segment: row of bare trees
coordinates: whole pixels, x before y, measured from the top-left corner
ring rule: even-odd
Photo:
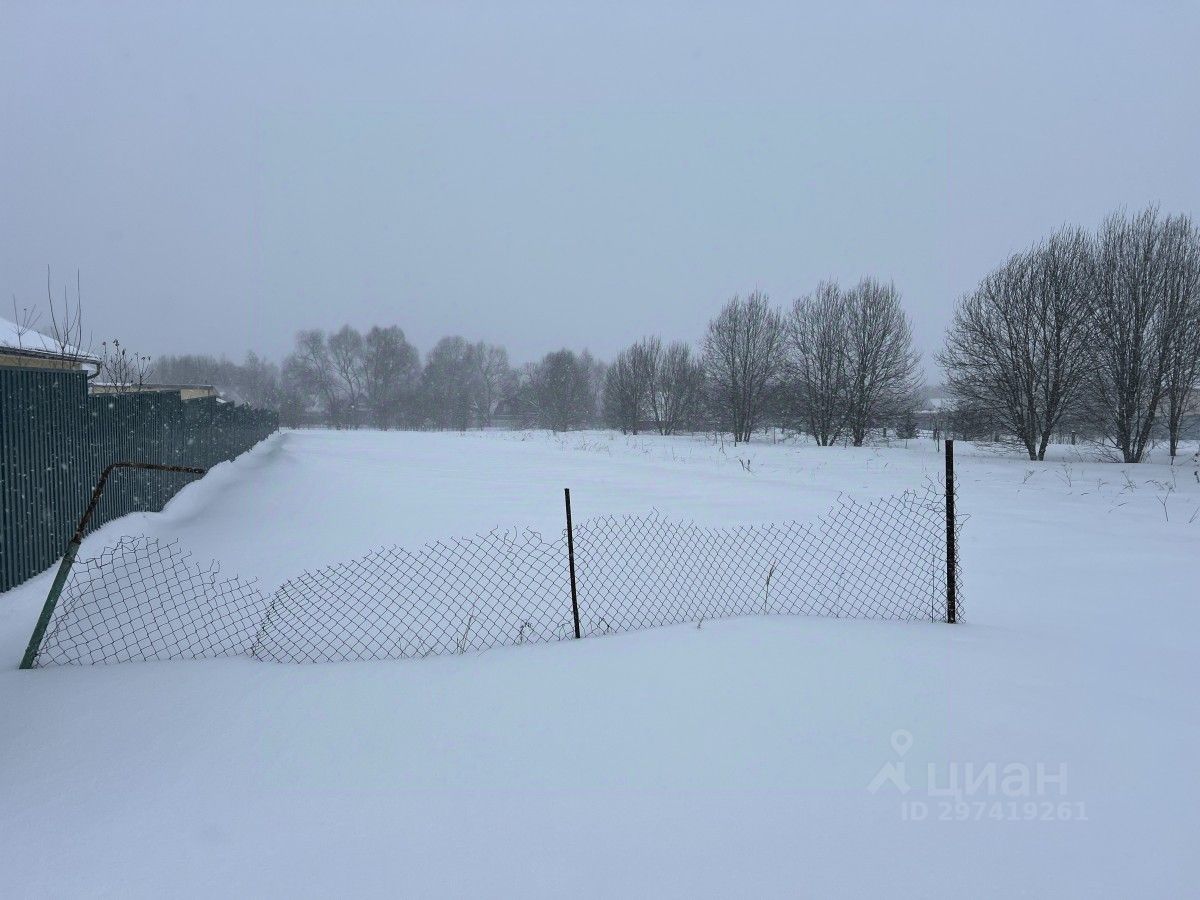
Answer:
[[[747,441],[765,421],[793,424],[809,432],[823,447],[844,439],[860,447],[871,431],[910,419],[919,394],[919,357],[912,347],[911,328],[895,286],[867,278],[847,290],[831,282],[822,283],[813,294],[795,300],[788,314],[772,306],[767,295],[759,291],[732,298],[709,324],[698,358],[683,342],[664,346],[658,337],[646,337],[620,353],[607,372],[604,395],[605,418],[611,426],[633,433],[646,426],[664,435],[699,424],[732,434],[735,443]]]
[[[1157,431],[1165,430],[1172,458],[1177,452],[1182,424],[1200,377],[1200,234],[1187,216],[1163,216],[1154,206],[1137,214],[1113,213],[1094,234],[1068,226],[1002,264],[960,301],[939,359],[947,373],[949,391],[966,418],[982,429],[1013,436],[1033,460],[1043,460],[1052,435],[1066,426],[1090,436],[1126,463],[1140,462]]]
[[[465,429],[475,424],[488,425],[512,375],[504,349],[480,343],[470,343],[460,337],[445,337],[431,350],[423,366],[420,355],[399,326],[373,327],[364,334],[347,325],[329,335],[317,329],[299,332],[295,350],[283,361],[284,421],[315,421],[337,427],[369,426],[381,428],[422,426]]]
[[[515,370],[503,347],[452,336],[442,338],[423,359],[398,326],[373,327],[364,334],[347,325],[330,335],[316,329],[298,333],[295,349],[285,360],[280,373],[280,407],[284,423],[326,424],[336,427],[421,427],[460,430],[489,427],[501,419],[505,424],[566,430],[595,424],[605,368],[589,354],[564,349],[547,354],[539,361]]]
[[[781,311],[760,291],[732,298],[709,323],[700,348],[647,336],[620,353],[609,367],[584,353],[563,349],[514,370],[504,348],[451,335],[438,342],[424,359],[397,326],[299,332],[295,349],[279,368],[251,354],[242,365],[203,356],[165,357],[154,363],[114,342],[104,344],[98,362],[106,381],[137,388],[146,380],[214,383],[244,402],[279,408],[285,421],[345,426],[484,428],[501,416],[511,424],[565,430],[604,422],[625,432],[709,429],[731,433],[736,443],[746,441],[767,421],[802,427],[822,446],[843,441],[861,446],[874,429],[912,430],[920,385],[919,356],[913,349],[910,324],[895,285],[866,277],[848,289],[827,281]],[[1200,233],[1187,216],[1164,216],[1153,206],[1136,214],[1114,213],[1094,232],[1067,226],[1001,264],[960,300],[938,359],[945,370],[958,428],[1013,440],[1033,459],[1042,460],[1053,436],[1067,430],[1095,439],[1125,462],[1138,462],[1161,433],[1175,456],[1185,420],[1194,414],[1200,373]],[[73,307],[65,293],[61,311],[54,302],[47,273],[53,345],[78,356],[84,343],[78,291]],[[30,310],[18,311],[13,300],[17,340],[34,335]]]
[[[685,342],[664,343],[660,337],[644,337],[606,366],[584,351],[558,350],[518,370],[511,367],[505,348],[454,336],[442,338],[423,359],[401,328],[376,326],[363,333],[348,325],[330,334],[316,328],[298,332],[294,350],[279,367],[250,353],[241,364],[205,355],[164,356],[156,360],[130,353],[117,340],[103,345],[101,368],[113,381],[139,389],[147,381],[215,384],[229,399],[279,410],[284,424],[323,424],[338,427],[430,427],[462,430],[492,425],[500,414],[506,423],[561,431],[604,423],[633,434],[647,428],[664,435],[696,429],[728,431],[737,443],[747,441],[766,418],[805,427],[823,446],[844,438],[861,446],[870,430],[896,421],[914,406],[918,359],[911,346],[910,328],[895,287],[867,278],[848,290],[823,282],[813,294],[796,300],[787,314],[772,306],[765,292],[733,297],[710,323],[698,354]],[[63,344],[82,333],[79,299],[60,314],[52,303],[54,332]]]
[[[705,371],[686,343],[677,341],[665,346],[660,337],[646,337],[620,353],[607,369],[603,394],[604,415],[607,423],[625,433],[636,434],[646,426],[660,434],[669,435],[695,426],[703,397]]]

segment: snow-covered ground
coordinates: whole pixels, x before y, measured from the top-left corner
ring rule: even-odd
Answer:
[[[1200,826],[1196,685],[1200,674],[1200,487],[1188,467],[1110,465],[1076,460],[1068,447],[1042,465],[959,445],[966,625],[782,618],[746,619],[417,661],[291,666],[237,659],[15,671],[51,573],[0,596],[0,887],[4,896],[613,896],[1190,896],[1200,871],[1192,845]],[[626,438],[610,434],[448,434],[294,432],[281,434],[181,492],[162,513],[124,517],[87,538],[82,557],[126,533],[166,537],[272,589],[290,575],[391,543],[410,545],[514,524],[551,532],[562,527],[561,487],[571,486],[576,516],[654,510],[711,524],[802,519],[822,513],[842,492],[866,499],[916,486],[942,466],[933,444],[857,449],[762,444],[736,448],[690,438]]]

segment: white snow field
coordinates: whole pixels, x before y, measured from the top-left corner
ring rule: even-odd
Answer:
[[[1063,447],[1044,465],[959,445],[964,624],[772,617],[716,621],[613,636],[397,662],[281,665],[244,658],[15,670],[53,573],[45,573],[0,598],[0,891],[5,897],[160,896],[741,896],[1064,897],[1195,896],[1200,808],[1198,677],[1200,673],[1200,489],[1190,465],[1085,463]],[[183,490],[163,512],[115,520],[84,541],[83,558],[126,533],[168,538],[269,590],[303,569],[356,557],[383,544],[411,545],[501,527],[562,528],[562,487],[571,487],[576,517],[653,510],[710,525],[816,517],[843,492],[864,499],[901,491],[942,470],[932,443],[857,449],[762,444],[723,448],[701,438],[629,438],[608,434],[284,432]]]

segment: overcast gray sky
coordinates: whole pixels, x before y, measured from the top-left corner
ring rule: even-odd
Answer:
[[[82,269],[86,318],[97,340],[114,336],[142,352],[287,353],[297,328],[398,323],[423,351],[448,332],[503,343],[519,363],[563,344],[609,356],[645,332],[692,339],[729,295],[759,287],[784,304],[825,278],[894,278],[904,295],[922,351],[935,351],[955,299],[997,261],[1066,221],[1092,225],[1113,207],[1159,201],[1166,210],[1200,214],[1200,3],[1122,4],[558,3],[212,4],[68,4],[0,0],[0,294],[5,304],[44,301],[47,263],[60,284]]]

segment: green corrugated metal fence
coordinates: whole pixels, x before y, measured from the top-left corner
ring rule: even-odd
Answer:
[[[178,393],[151,393],[89,396],[83,372],[0,367],[0,592],[8,589],[52,565],[60,557],[104,466],[119,459],[208,467],[235,457],[277,430],[278,414],[219,402],[215,398],[181,401]],[[166,473],[117,470],[92,520],[95,526],[133,511],[157,511],[193,477]]]

